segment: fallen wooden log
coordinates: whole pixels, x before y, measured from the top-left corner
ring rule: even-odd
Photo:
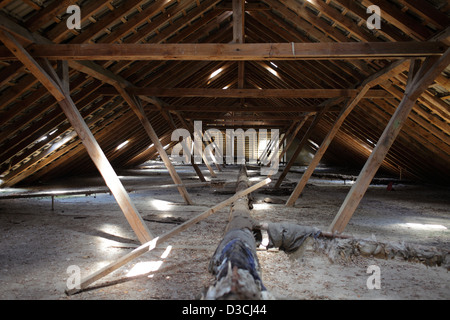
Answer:
[[[259,263],[256,252],[256,240],[253,233],[257,224],[251,217],[249,213],[251,196],[240,197],[240,198],[232,204],[229,218],[229,222],[225,230],[225,234],[223,238],[210,261],[209,270],[215,277],[215,283],[207,289],[202,298],[206,300],[257,300],[271,298],[263,284],[261,277],[261,272]],[[249,183],[245,166],[241,166],[236,187],[236,193],[249,187]]]

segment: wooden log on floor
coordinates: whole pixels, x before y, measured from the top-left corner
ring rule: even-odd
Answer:
[[[253,232],[255,228],[256,224],[250,216],[249,197],[245,196],[240,198],[233,202],[230,212],[229,222],[225,230],[225,234],[223,238],[210,261],[209,270],[215,277],[215,283],[207,289],[203,296],[204,300],[255,300],[266,299],[270,296],[262,283],[260,266],[256,253],[257,244]],[[249,183],[245,166],[241,166],[236,187],[237,193],[248,188]]]
[[[165,242],[174,236],[189,228],[191,226],[205,219],[220,210],[228,206],[236,201],[240,198],[270,183],[272,179],[268,178],[248,188],[237,193],[233,196],[180,225],[172,230],[167,232],[140,246],[127,254],[90,275],[80,281],[80,285],[76,288],[69,288],[65,291],[67,295],[72,295],[80,292],[86,289],[91,284],[95,282],[142,255],[145,253],[154,249],[159,245]]]

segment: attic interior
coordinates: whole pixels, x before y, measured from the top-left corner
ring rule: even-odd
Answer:
[[[449,215],[450,149],[450,3],[445,0],[265,0],[143,0],[1,0],[0,5],[0,237],[0,299],[123,299],[168,300],[209,298],[226,287],[236,297],[252,297],[295,300],[336,299],[447,299],[450,295]],[[252,270],[232,265],[233,259],[217,248],[231,250],[224,241],[235,231],[258,231],[263,240],[238,234],[242,246],[232,250],[252,251]],[[292,253],[272,245],[274,226],[285,225],[285,234],[299,225],[317,228],[317,232],[294,235],[301,242]],[[368,267],[375,265],[381,272],[381,285],[375,289],[368,284]],[[223,257],[231,268],[211,273],[210,262]],[[366,254],[367,243],[375,244],[374,251]],[[227,287],[227,280],[240,285]],[[344,253],[345,245],[356,245]],[[242,228],[239,219],[247,221]]]

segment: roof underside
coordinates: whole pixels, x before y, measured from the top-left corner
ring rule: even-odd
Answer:
[[[233,16],[231,1],[203,0],[154,1],[54,0],[2,0],[0,4],[3,13],[25,28],[59,44],[103,43],[229,43],[233,41]],[[245,43],[381,42],[428,41],[450,26],[448,0],[349,1],[345,0],[290,0],[268,1],[246,1],[245,24]],[[32,182],[47,178],[95,170],[93,163],[55,99],[39,81],[17,60],[0,60],[0,179],[5,186]],[[176,61],[172,60],[150,61],[95,61],[102,67],[120,76],[139,88],[170,88],[265,89],[354,89],[371,75],[393,62],[389,59],[316,60],[210,61]],[[447,68],[418,100],[402,130],[383,163],[381,168],[388,172],[426,181],[450,182],[449,160],[450,68]],[[70,68],[70,89],[73,100],[112,165],[117,168],[135,166],[155,157],[157,153],[139,120],[119,94],[111,93],[106,83]],[[284,133],[294,120],[299,120],[329,98],[248,98],[186,97],[181,95],[158,97],[170,112],[177,127],[183,127],[175,111],[186,119],[203,120],[203,127],[280,128]],[[379,97],[362,99],[346,120],[331,145],[325,158],[362,167],[403,96],[408,78],[408,68],[374,88],[381,93]],[[143,98],[147,116],[164,146],[170,143],[172,129],[165,114]],[[341,109],[349,99],[344,99],[321,119],[310,140],[319,145],[330,130]],[[72,4],[80,5],[82,17],[82,30],[68,30],[66,8]],[[365,10],[374,3],[382,9],[382,29],[368,30],[366,21],[370,15]],[[244,63],[244,75],[239,83],[239,63]],[[306,131],[313,118],[311,116],[299,134]],[[126,147],[116,150],[123,141],[129,141]]]

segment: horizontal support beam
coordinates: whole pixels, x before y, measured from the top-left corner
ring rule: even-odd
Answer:
[[[344,59],[405,58],[424,57],[443,54],[447,47],[444,43],[438,42],[354,42],[326,43],[234,43],[214,44],[210,43],[198,44],[34,44],[29,47],[30,54],[35,58],[46,58],[52,60],[180,60],[193,60],[216,61],[230,60],[247,61],[275,60]],[[0,48],[0,60],[16,60],[16,57],[7,50]]]
[[[243,106],[239,105],[223,106],[214,106],[210,105],[200,106],[185,106],[181,105],[177,106],[173,105],[165,105],[163,108],[166,110],[173,112],[190,112],[213,113],[240,112],[274,113],[285,112],[310,112],[312,113],[319,112],[322,108],[315,106],[295,106],[283,105],[261,106]],[[337,106],[333,106],[327,111],[332,112],[341,112],[341,107]],[[149,105],[144,108],[150,110],[159,110],[154,106]]]
[[[245,11],[264,11],[271,10],[271,8],[261,3],[245,3]],[[232,7],[232,3],[222,3],[224,4],[220,4],[215,7],[216,10],[233,11]]]
[[[322,98],[326,99],[344,97],[354,97],[360,92],[356,89],[224,89],[202,88],[138,88],[129,88],[129,92],[134,95],[141,96],[166,97],[196,97],[219,98],[305,98]],[[384,90],[369,90],[364,97],[367,98],[394,98],[390,93]],[[103,95],[117,95],[115,88],[104,87],[97,91]]]
[[[256,116],[254,121],[250,121],[252,120],[245,120],[247,121],[240,120],[232,121],[234,120],[220,121],[203,121],[203,124],[207,126],[213,126],[217,127],[224,126],[228,127],[235,126],[285,126],[291,122],[288,120],[265,121],[264,120],[260,121],[259,121]]]
[[[251,120],[249,121],[262,120],[269,120],[273,121],[282,120],[289,120],[290,122],[295,121],[301,121],[304,117],[295,116],[287,115],[246,115],[224,116],[218,119],[217,115],[211,114],[203,114],[199,116],[191,116],[186,113],[185,118],[191,120],[214,120],[215,122],[222,121],[234,121],[238,120],[242,121]]]

